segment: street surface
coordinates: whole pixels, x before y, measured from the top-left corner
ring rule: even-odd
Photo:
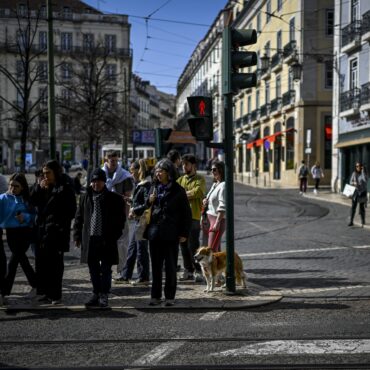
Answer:
[[[164,309],[137,309],[78,311],[54,310],[8,312],[0,310],[0,367],[59,368],[100,368],[219,369],[370,369],[370,228],[347,227],[349,208],[343,205],[300,197],[297,190],[262,190],[235,183],[235,247],[242,258],[249,282],[280,293],[285,297],[278,303],[240,310]],[[68,264],[77,266],[78,262],[72,252],[68,257]]]

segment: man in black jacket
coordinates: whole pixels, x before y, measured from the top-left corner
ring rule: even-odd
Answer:
[[[90,300],[86,304],[87,307],[108,307],[108,295],[111,287],[112,271],[112,265],[118,263],[118,258],[117,241],[121,235],[126,219],[124,212],[124,202],[122,197],[116,193],[108,191],[105,185],[106,179],[106,173],[101,169],[97,169],[92,173],[90,186],[87,190],[86,194],[82,196],[76,213],[74,227],[74,240],[77,247],[82,246],[81,251],[81,263],[88,263],[91,280],[93,287],[93,294]]]

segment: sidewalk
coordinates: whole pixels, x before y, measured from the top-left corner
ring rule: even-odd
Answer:
[[[148,309],[152,310],[165,309],[212,309],[240,309],[260,306],[276,302],[282,299],[282,295],[269,289],[249,283],[247,283],[247,289],[241,290],[237,288],[237,294],[233,295],[228,295],[220,288],[215,288],[215,291],[211,293],[204,293],[206,285],[192,282],[182,282],[178,281],[178,285],[176,297],[175,305],[169,308],[164,306],[164,304],[157,306],[149,306],[150,294],[150,287],[140,287],[128,285],[112,285],[108,309],[116,310],[129,309]],[[92,293],[91,284],[89,278],[88,269],[86,265],[72,264],[66,267],[63,282],[63,293],[62,304],[53,306],[51,305],[41,305],[35,300],[27,299],[26,296],[30,289],[23,273],[18,275],[13,288],[12,295],[7,298],[7,305],[0,307],[0,310],[5,310],[10,311],[14,310],[19,311],[61,309],[72,310],[86,310],[84,303],[88,301]]]

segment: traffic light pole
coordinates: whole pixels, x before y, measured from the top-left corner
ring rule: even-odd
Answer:
[[[234,189],[233,172],[234,164],[233,151],[234,153],[233,142],[233,126],[232,93],[230,77],[231,63],[229,50],[231,46],[231,32],[229,27],[226,27],[223,32],[223,45],[222,62],[224,109],[224,130],[225,136],[224,141],[225,163],[226,216],[226,253],[227,257],[226,276],[226,292],[230,294],[235,293],[234,252]]]

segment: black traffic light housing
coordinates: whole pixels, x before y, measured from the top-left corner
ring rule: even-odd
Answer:
[[[190,112],[193,117],[189,118],[188,122],[191,133],[198,141],[211,141],[213,138],[213,123],[212,98],[203,96],[192,96],[187,98],[188,103]]]
[[[225,28],[223,35],[223,49],[222,60],[223,82],[223,94],[233,93],[237,93],[239,89],[244,89],[256,86],[257,82],[256,73],[239,73],[238,69],[257,65],[257,55],[255,52],[243,51],[239,51],[238,48],[242,46],[251,45],[257,43],[257,32],[253,29],[248,29],[244,30],[240,29]]]
[[[155,150],[156,158],[160,158],[166,155],[170,149],[171,149],[172,145],[171,143],[166,143],[166,142],[169,138],[172,131],[172,129],[168,128],[156,128],[155,131]]]

